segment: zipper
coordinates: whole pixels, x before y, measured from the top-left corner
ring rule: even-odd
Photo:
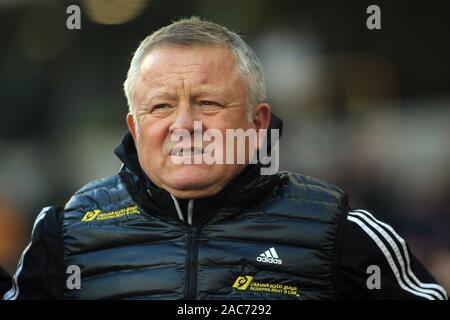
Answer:
[[[187,300],[197,300],[197,284],[198,254],[197,235],[197,231],[196,227],[188,225],[188,247],[187,260],[186,273],[187,275],[186,282],[187,280],[185,296]]]
[[[190,199],[188,204],[187,215],[187,223],[186,223],[178,201],[176,197],[171,194],[172,199],[176,210],[180,220],[186,228],[187,232],[187,244],[186,271],[185,280],[186,278],[185,293],[185,299],[190,300],[195,300],[197,297],[197,275],[198,263],[197,258],[198,254],[197,235],[197,231],[196,227],[192,225],[194,199]]]

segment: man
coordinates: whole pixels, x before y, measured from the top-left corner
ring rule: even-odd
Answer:
[[[365,210],[350,210],[346,194],[330,184],[298,174],[281,172],[272,175],[262,174],[262,160],[252,161],[265,150],[269,156],[276,152],[272,132],[281,133],[282,124],[265,101],[265,86],[261,67],[255,54],[238,35],[217,24],[192,18],[175,22],[155,32],[143,41],[134,55],[124,86],[130,110],[126,118],[129,131],[114,152],[124,163],[118,175],[93,181],[76,192],[65,206],[44,208],[36,219],[30,244],[22,255],[10,290],[4,294],[4,299],[325,299],[447,299],[446,293],[410,252],[405,243],[393,229]],[[215,137],[226,136],[222,148],[218,147],[211,153],[216,160],[228,153],[244,154],[244,162],[194,162],[205,155],[213,139],[204,139],[192,147],[191,141],[209,130],[215,130]],[[251,132],[269,130],[265,136],[236,147],[226,133],[231,129]]]

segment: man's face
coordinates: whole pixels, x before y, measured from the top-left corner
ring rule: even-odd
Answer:
[[[227,49],[213,46],[183,47],[171,45],[166,45],[151,50],[143,60],[133,93],[136,120],[131,114],[127,114],[127,123],[134,139],[141,167],[155,184],[180,198],[196,198],[210,196],[220,191],[236,175],[244,168],[245,164],[175,164],[170,154],[175,143],[170,137],[176,130],[185,129],[194,137],[194,121],[202,121],[201,131],[218,128],[225,138],[225,129],[267,128],[270,117],[270,107],[264,103],[257,105],[251,122],[248,118],[247,107],[247,93],[245,85],[236,67],[234,57]],[[135,121],[139,123],[135,129]]]

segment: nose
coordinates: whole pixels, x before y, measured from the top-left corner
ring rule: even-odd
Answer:
[[[172,143],[169,145],[173,147],[173,141],[179,141],[178,136],[173,140],[174,134],[179,134],[182,132],[175,132],[178,130],[186,130],[189,132],[191,141],[182,141],[183,146],[180,145],[180,147],[186,147],[185,143],[189,149],[192,146],[197,147],[195,146],[202,147],[202,134],[205,129],[203,123],[199,117],[195,109],[191,104],[186,102],[187,103],[180,104],[176,109],[174,113],[175,117],[169,128],[169,135]],[[184,136],[184,132],[182,135]]]
[[[189,103],[184,103],[179,105],[176,109],[175,113],[175,117],[169,128],[170,133],[172,133],[176,130],[182,129],[187,130],[191,133],[195,132],[194,131],[194,121],[197,120],[195,115],[195,111]]]

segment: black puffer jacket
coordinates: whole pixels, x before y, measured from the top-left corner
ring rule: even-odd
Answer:
[[[25,251],[13,280],[13,286],[3,298],[132,299],[325,299],[348,298],[445,298],[445,291],[436,284],[425,284],[421,281],[433,281],[432,276],[413,258],[397,257],[397,270],[403,267],[399,281],[391,263],[396,248],[392,249],[391,260],[366,227],[375,229],[382,223],[362,211],[350,212],[347,197],[339,188],[306,176],[285,172],[270,176],[259,175],[260,165],[250,165],[223,190],[213,197],[187,201],[174,198],[167,192],[155,186],[141,170],[131,136],[127,134],[115,152],[124,163],[118,175],[91,182],[74,194],[64,208],[46,207],[37,218],[30,245]],[[381,288],[368,288],[366,268],[375,263],[382,267]],[[419,283],[413,283],[406,268],[412,268],[420,277]],[[274,116],[271,127],[280,129],[281,123]]]
[[[0,295],[3,296],[3,295],[11,286],[11,278],[9,274],[4,270],[1,267],[0,270]]]

